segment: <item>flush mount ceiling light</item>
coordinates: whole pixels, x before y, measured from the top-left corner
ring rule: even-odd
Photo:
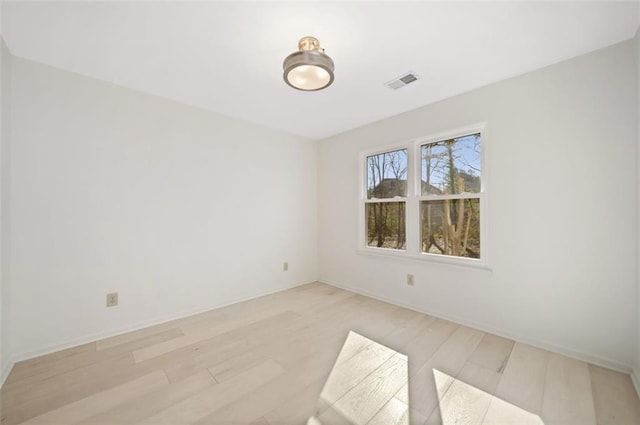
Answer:
[[[320,90],[331,85],[334,79],[334,64],[332,59],[324,53],[324,49],[320,47],[319,41],[313,37],[302,37],[298,43],[299,51],[292,53],[285,59],[283,64],[284,72],[283,76],[286,83],[296,89],[306,91],[313,91]]]

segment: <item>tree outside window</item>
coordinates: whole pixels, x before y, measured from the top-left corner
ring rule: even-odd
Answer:
[[[421,194],[420,198],[421,220],[421,252],[462,257],[480,258],[480,202],[481,182],[481,134],[478,133],[426,144],[420,146],[421,162]]]
[[[365,205],[367,224],[367,246],[404,250],[406,245],[406,215],[407,177],[407,149],[402,149],[369,156],[367,158],[367,200]]]

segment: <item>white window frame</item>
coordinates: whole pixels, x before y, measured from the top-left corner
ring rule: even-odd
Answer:
[[[406,233],[405,249],[403,250],[388,248],[369,247],[366,243],[367,235],[367,224],[365,214],[366,204],[390,202],[405,202],[405,231],[409,228],[408,220],[410,216],[409,212],[411,195],[414,191],[413,187],[414,183],[410,174],[411,164],[413,160],[413,153],[411,148],[406,144],[400,145],[393,145],[380,148],[370,151],[362,152],[360,156],[360,175],[361,179],[360,183],[361,197],[362,200],[360,208],[360,213],[361,219],[360,223],[365,226],[358,226],[365,232],[362,234],[360,248],[370,248],[377,251],[385,252],[390,255],[397,253],[405,254],[408,250],[410,245],[410,240],[413,236]],[[368,168],[366,164],[368,157],[384,153],[396,151],[407,149],[407,194],[405,197],[383,198],[368,199],[367,192],[367,176]]]
[[[458,128],[453,130],[360,152],[359,159],[359,192],[358,247],[357,252],[361,254],[430,262],[458,266],[489,269],[487,236],[488,236],[488,192],[487,129],[486,122]],[[383,202],[405,201],[406,250],[372,247],[367,245],[367,221],[365,215],[366,204],[382,200],[367,200],[367,157],[400,149],[407,149],[407,196],[384,200]],[[480,193],[469,194],[443,195],[435,196],[431,195],[423,196],[419,184],[421,172],[421,159],[420,150],[423,145],[473,134],[480,133],[481,145],[481,188]],[[458,199],[461,198],[476,198],[480,200],[480,259],[428,253],[421,252],[421,228],[420,205],[421,201],[440,199]]]

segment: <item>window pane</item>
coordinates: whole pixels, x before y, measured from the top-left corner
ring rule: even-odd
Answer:
[[[480,193],[481,161],[481,143],[480,134],[478,133],[457,138],[437,142],[421,146],[421,191],[423,195],[458,194],[465,192],[470,193]]]
[[[405,202],[385,202],[381,203],[365,203],[365,214],[367,221],[367,245],[373,247],[388,248],[401,250],[405,250],[406,240],[406,216],[405,211],[406,207]]]
[[[381,198],[406,197],[407,191],[407,149],[402,149],[383,153],[367,157],[367,199]]]
[[[452,199],[421,202],[421,222],[422,244],[421,251],[427,253],[474,258],[480,258],[480,199]]]

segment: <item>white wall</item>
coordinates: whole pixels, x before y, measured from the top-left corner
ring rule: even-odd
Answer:
[[[2,267],[2,234],[1,230],[2,224],[1,204],[2,170],[1,165],[3,156],[2,153],[2,142],[4,141],[3,132],[3,124],[5,120],[4,113],[4,100],[3,93],[7,95],[7,90],[3,83],[6,78],[6,66],[7,59],[4,54],[5,48],[4,40],[0,35],[0,387],[4,381],[6,376],[5,367],[5,362],[8,361],[5,356],[4,350],[8,349],[3,340],[8,337],[8,333],[4,330],[5,323],[3,319],[6,309],[5,303],[7,298],[4,295],[6,282],[2,279],[3,268]],[[0,27],[1,25],[1,14],[2,4],[0,0]]]
[[[21,358],[66,345],[196,311],[210,308],[317,279],[316,144],[307,140],[17,58],[12,59],[12,125],[10,211],[12,219],[10,236],[12,301],[12,349],[14,357]],[[118,290],[120,306],[106,309],[105,294]],[[289,272],[282,272],[282,262],[289,261]]]
[[[638,184],[637,201],[637,219],[636,223],[637,229],[637,240],[636,238],[638,256],[636,261],[637,283],[637,309],[636,313],[637,321],[637,336],[636,357],[632,376],[636,386],[636,390],[640,397],[640,306],[640,28],[639,28],[634,39],[635,43],[636,73],[636,82],[637,96],[636,109],[637,113],[636,120],[637,154],[637,180]],[[640,14],[640,8],[638,13]]]
[[[319,144],[319,251],[321,280],[534,344],[628,371],[633,362],[636,340],[636,231],[636,105],[635,80],[635,45],[630,41],[443,101],[324,140]],[[380,258],[357,254],[358,207],[358,152],[484,121],[488,122],[486,143],[489,150],[489,235],[490,271],[462,268],[417,261]],[[415,274],[415,287],[404,284],[407,272]],[[482,63],[472,63],[469,72]]]
[[[6,245],[9,224],[8,203],[8,189],[9,179],[8,152],[10,141],[10,99],[11,63],[12,57],[1,36],[0,38],[0,385],[4,380],[11,365],[10,328],[10,292],[8,276],[8,265],[9,251]]]

